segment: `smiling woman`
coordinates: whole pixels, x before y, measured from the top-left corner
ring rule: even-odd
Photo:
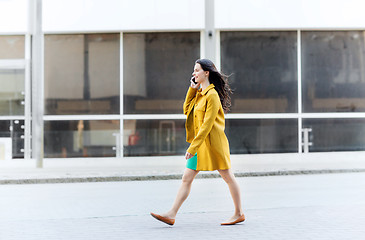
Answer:
[[[225,124],[224,112],[229,110],[230,101],[229,94],[231,93],[226,76],[219,72],[212,61],[207,59],[198,59],[195,63],[190,85],[185,100],[183,107],[184,113],[187,117],[186,123],[187,141],[190,145],[186,152],[185,157],[187,161],[186,168],[182,179],[182,183],[172,207],[169,211],[161,215],[153,213],[150,214],[158,220],[170,225],[174,225],[176,216],[181,206],[188,196],[194,179],[200,171],[212,171],[217,170],[228,185],[235,207],[235,211],[232,217],[226,221],[221,223],[221,225],[232,225],[245,221],[245,216],[242,209],[240,190],[234,175],[231,169],[230,154],[228,141],[224,132]]]

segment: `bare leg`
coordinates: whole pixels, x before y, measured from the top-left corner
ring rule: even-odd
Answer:
[[[233,201],[235,207],[235,211],[234,215],[226,222],[231,222],[239,218],[243,213],[241,202],[241,197],[240,190],[239,186],[231,169],[228,169],[224,170],[218,170],[218,171],[224,180],[228,185]]]
[[[182,178],[182,183],[179,189],[175,200],[172,207],[167,213],[163,214],[161,214],[161,216],[170,218],[175,219],[176,216],[178,211],[183,203],[187,198],[190,192],[192,183],[194,179],[199,172],[191,169],[186,168],[186,169]]]

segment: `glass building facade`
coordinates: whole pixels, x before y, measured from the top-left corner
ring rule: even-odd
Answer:
[[[42,9],[36,8],[35,1],[19,0],[0,1],[0,22],[11,23],[0,25],[0,159],[23,158],[74,158],[184,155],[186,150],[185,119],[182,108],[195,61],[200,58],[211,58],[219,69],[228,76],[233,93],[231,110],[226,116],[226,132],[232,154],[296,153],[342,151],[365,151],[365,26],[361,18],[365,3],[323,0],[321,5],[316,1],[290,1],[238,0],[211,0],[179,1],[169,4],[162,0],[119,1],[113,0],[65,1],[61,0],[41,1]],[[42,11],[42,23],[38,17],[37,11]],[[190,9],[201,9],[200,15]],[[38,117],[44,121],[39,125]],[[36,64],[38,59],[44,64]]]
[[[184,154],[188,146],[185,140],[185,117],[182,113],[182,106],[189,83],[195,60],[201,57],[202,40],[200,31],[169,32],[160,32],[69,34],[46,34],[44,38],[44,120],[44,157],[49,158],[90,157],[111,157],[120,156],[155,156]],[[233,90],[231,111],[226,116],[226,130],[232,154],[271,153],[318,152],[335,151],[365,151],[365,119],[356,113],[365,113],[365,31],[219,31],[219,61],[217,65],[229,78]],[[0,150],[0,158],[5,156],[4,148],[11,149],[11,158],[24,158],[24,133],[26,86],[28,65],[24,63],[27,43],[30,39],[23,35],[13,36],[0,36],[0,140],[3,144]]]

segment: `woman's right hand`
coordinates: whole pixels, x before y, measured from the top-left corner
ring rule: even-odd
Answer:
[[[191,83],[190,87],[196,89],[198,89],[200,87],[200,83],[194,83],[193,78],[194,80],[194,76],[193,76],[190,81]]]
[[[192,153],[186,152],[185,157],[186,161],[187,160],[193,157],[195,155],[190,154]]]

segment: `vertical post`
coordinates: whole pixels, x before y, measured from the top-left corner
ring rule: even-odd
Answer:
[[[25,118],[24,125],[25,125],[24,132],[24,159],[31,159],[31,68],[31,35],[29,32],[26,34],[25,41],[25,111],[24,109],[25,114]],[[30,30],[30,25],[29,28]]]
[[[83,96],[85,101],[86,99],[89,103],[90,105],[90,87],[89,68],[89,38],[87,34],[85,34],[84,37],[84,81]],[[89,130],[88,128],[87,130]]]
[[[43,133],[44,125],[43,121],[44,109],[44,79],[43,70],[44,70],[43,61],[44,55],[43,46],[44,38],[42,30],[42,0],[32,0],[31,3],[32,12],[31,16],[32,26],[31,24],[32,42],[32,60],[31,64],[32,74],[32,158],[36,160],[36,168],[43,168]]]
[[[220,30],[216,30],[216,36],[215,34],[216,40],[215,38],[216,43],[215,48],[215,55],[216,53],[215,58],[216,58],[215,61],[215,65],[219,72],[220,70],[221,72],[221,53],[220,36]]]
[[[120,119],[120,132],[119,137],[120,141],[119,142],[120,154],[120,158],[123,159],[124,155],[124,142],[123,144],[124,138],[124,117],[123,119],[124,113],[124,75],[123,77],[124,72],[123,65],[124,67],[123,61],[124,57],[123,56],[124,47],[123,40],[123,32],[121,32],[120,35],[120,84]]]
[[[302,141],[303,143],[302,136],[302,77],[301,58],[301,32],[299,29],[297,32],[297,77],[298,85],[297,83],[298,99],[297,97],[298,105],[298,153],[301,154],[302,152]]]
[[[88,34],[84,34],[84,59],[83,66],[84,64],[83,79],[83,95],[84,101],[87,101],[89,107],[91,105],[90,96],[91,96],[90,92],[90,88],[89,67],[89,38]],[[87,132],[91,131],[90,125],[91,125],[89,120],[87,120],[83,122],[84,127],[84,131]],[[90,134],[85,134],[84,133],[83,138],[84,143],[88,143],[92,140]],[[83,154],[85,157],[85,150],[84,146],[82,146],[83,150]]]
[[[116,151],[116,158],[121,158],[122,154],[121,153],[121,138],[120,133],[113,133],[113,137],[114,135],[116,139],[116,146],[112,148]]]
[[[309,132],[312,132],[312,129],[310,128],[304,128],[302,132],[303,132],[303,141],[302,146],[303,144],[304,153],[309,153],[309,146],[312,146],[313,144],[313,143],[308,141],[310,140],[309,137]]]
[[[204,37],[205,45],[205,52],[204,50],[205,55],[204,57],[209,59],[213,61],[213,62],[217,62],[216,55],[216,34],[214,20],[215,16],[214,11],[214,0],[205,0],[205,39]]]
[[[200,57],[201,59],[206,58],[205,55],[205,30],[201,30],[200,33]]]

